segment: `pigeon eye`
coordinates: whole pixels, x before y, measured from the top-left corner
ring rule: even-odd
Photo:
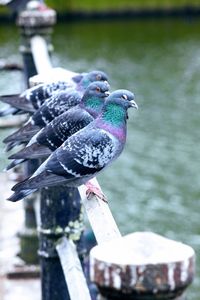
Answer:
[[[123,97],[122,98],[126,100],[128,99],[127,95],[125,94],[121,96]]]
[[[97,81],[101,80],[101,75],[99,73],[96,77]]]
[[[99,92],[101,91],[100,87],[96,87],[96,91]]]

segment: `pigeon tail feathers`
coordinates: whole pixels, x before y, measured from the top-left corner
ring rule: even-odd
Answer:
[[[56,175],[45,170],[36,176],[30,177],[18,183],[12,187],[12,190],[18,192],[22,190],[35,189],[37,190],[44,187],[53,186],[60,184],[66,182],[66,178],[62,176]]]
[[[17,100],[15,99],[19,99],[20,95],[21,94],[11,94],[9,95],[1,95],[0,97],[0,101],[5,103],[13,105],[11,104]]]
[[[26,189],[28,190],[24,190],[13,193],[8,199],[7,197],[7,200],[12,202],[16,202],[23,199],[24,198],[30,194],[36,191],[36,189]]]
[[[12,161],[5,169],[5,170],[9,170],[20,164],[25,161],[27,160],[25,159],[16,159]]]
[[[29,146],[28,146],[14,154],[8,157],[10,159],[34,159],[38,158],[45,157],[49,156],[52,152],[48,147],[41,145],[37,143],[35,143]]]
[[[35,110],[31,102],[29,101],[24,97],[20,97],[20,95],[19,94],[15,94],[13,95],[6,95],[0,96],[0,101],[1,101],[10,105],[14,108],[15,108],[28,112],[35,112]]]
[[[22,127],[16,131],[12,134],[7,137],[2,141],[5,143],[14,142],[18,141],[22,142],[29,141],[33,136],[34,135],[40,130],[40,127],[36,125],[31,124],[31,122],[28,122]]]

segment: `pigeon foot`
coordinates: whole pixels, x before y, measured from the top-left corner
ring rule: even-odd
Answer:
[[[84,185],[87,187],[86,195],[89,201],[91,199],[93,195],[97,196],[98,198],[106,203],[108,203],[108,202],[105,195],[104,195],[100,189],[89,181]]]

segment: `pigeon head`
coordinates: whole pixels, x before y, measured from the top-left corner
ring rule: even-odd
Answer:
[[[106,97],[108,97],[110,93],[109,92],[110,85],[106,82],[108,81],[96,81],[92,83],[91,83],[86,90],[82,98],[80,105],[82,107],[89,112],[92,116],[96,118],[99,113],[100,113],[104,103]]]
[[[123,103],[123,106],[127,106],[127,110],[130,107],[132,107],[136,109],[138,109],[138,107],[135,101],[134,102],[135,97],[133,93],[131,91],[123,89],[120,89],[113,91],[109,96],[107,100],[110,101],[114,100],[115,101],[119,100],[119,104],[121,99]]]
[[[91,83],[86,90],[82,98],[80,105],[94,117],[96,118],[97,116],[101,111],[104,104],[105,98],[109,96],[109,88],[110,88],[109,84],[105,81],[106,82],[100,81],[96,81],[92,83]]]
[[[129,108],[133,108],[137,109],[138,107],[135,101],[134,100],[134,94],[131,92],[127,90],[117,90],[113,92],[112,92],[106,100],[104,105],[102,109],[102,112],[97,121],[98,122],[98,126],[100,126],[114,135],[121,140],[125,140],[126,138],[126,123],[128,116],[127,112]]]
[[[133,108],[138,109],[138,107],[135,101],[134,100],[134,94],[127,90],[121,89],[115,91],[111,93],[107,99],[103,108],[103,117],[108,120],[112,123],[118,125],[116,124],[120,123],[125,121],[123,120],[127,118],[127,112],[128,108]]]
[[[96,71],[92,71],[84,75],[80,83],[80,84],[84,90],[85,89],[89,86],[89,84],[95,81],[108,81],[108,78],[106,74],[102,71],[94,70]]]

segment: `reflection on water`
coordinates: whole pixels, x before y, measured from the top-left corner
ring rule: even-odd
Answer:
[[[199,282],[200,269],[198,259],[200,252],[199,218],[200,206],[200,188],[199,156],[200,150],[199,142],[200,136],[199,100],[200,88],[199,82],[200,74],[200,22],[188,20],[141,21],[137,20],[132,22],[98,22],[70,23],[63,25],[57,25],[54,32],[53,40],[56,51],[53,57],[54,66],[60,66],[77,71],[82,71],[94,69],[102,69],[108,73],[112,89],[121,88],[126,88],[135,92],[139,110],[135,112],[130,112],[128,128],[128,138],[126,148],[120,159],[115,163],[98,178],[110,201],[110,205],[120,229],[124,233],[135,231],[150,230],[191,245],[197,253],[197,275],[189,295],[189,300],[197,300],[200,291]],[[12,78],[6,73],[1,73],[0,84],[7,85],[0,88],[5,92],[12,89],[8,84],[8,77]],[[4,54],[11,53],[10,42],[12,42],[12,34],[10,31],[10,41],[7,37],[1,43]],[[14,86],[19,89],[19,74]]]

